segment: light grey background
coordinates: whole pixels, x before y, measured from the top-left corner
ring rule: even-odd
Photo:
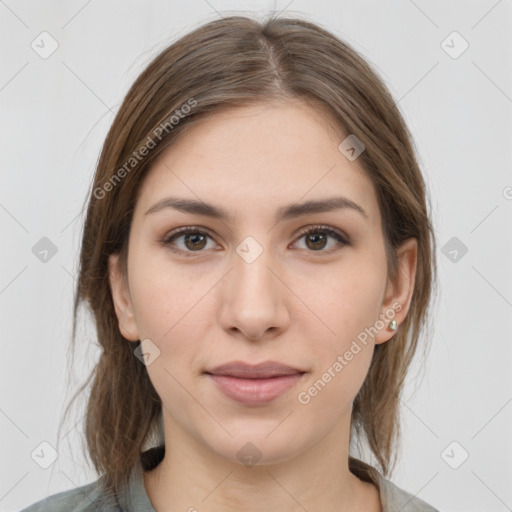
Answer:
[[[1,152],[0,224],[1,228],[0,305],[2,340],[0,418],[1,438],[0,511],[15,511],[45,496],[96,480],[96,474],[87,468],[79,448],[80,415],[64,429],[58,445],[57,430],[63,407],[93,365],[98,352],[91,344],[95,332],[85,324],[81,332],[81,350],[70,385],[66,371],[71,322],[71,306],[83,217],[80,212],[104,138],[128,87],[152,57],[168,43],[204,22],[226,14],[281,10],[317,21],[349,42],[369,60],[390,88],[413,133],[432,196],[438,244],[440,288],[432,351],[419,386],[409,379],[402,409],[404,418],[402,461],[391,480],[443,511],[504,511],[512,508],[512,402],[511,364],[512,290],[512,197],[511,144],[512,82],[512,1],[340,1],[232,2],[220,0],[162,1],[0,1],[0,66]],[[58,42],[58,49],[45,60],[31,48],[46,30]],[[45,264],[31,250],[42,237],[48,237],[58,250]],[[50,452],[44,441],[59,449],[59,459],[45,470],[30,455]],[[470,47],[455,59],[466,40]],[[466,451],[470,456],[455,470],[462,460]]]

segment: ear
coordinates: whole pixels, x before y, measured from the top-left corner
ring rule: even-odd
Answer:
[[[138,341],[140,338],[134,316],[131,298],[127,283],[125,278],[122,274],[119,264],[119,254],[110,254],[108,262],[109,281],[116,314],[118,319],[119,329],[123,337],[131,341]]]
[[[388,279],[385,294],[382,305],[381,316],[385,325],[379,331],[375,337],[375,344],[380,344],[385,342],[392,338],[397,332],[390,329],[389,324],[392,319],[396,320],[398,324],[398,328],[405,319],[407,315],[410,305],[414,288],[416,274],[417,256],[417,239],[413,238],[409,238],[397,249],[398,265],[398,271],[395,280]],[[396,313],[391,318],[391,312]]]

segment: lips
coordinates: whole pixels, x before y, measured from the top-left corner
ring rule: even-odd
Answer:
[[[267,361],[254,365],[239,361],[234,361],[216,367],[205,372],[212,375],[219,375],[250,379],[261,379],[282,376],[292,375],[305,373],[304,371],[276,361]]]
[[[302,379],[306,372],[288,365],[272,361],[267,361],[256,365],[252,365],[239,361],[235,361],[214,368],[205,372],[209,378],[215,385],[217,389],[230,399],[246,406],[264,406],[297,385]]]

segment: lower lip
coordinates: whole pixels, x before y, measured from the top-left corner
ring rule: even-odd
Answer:
[[[231,399],[248,406],[254,406],[266,404],[292,388],[299,382],[304,374],[303,373],[269,378],[255,379],[240,378],[229,376],[208,374],[222,392]]]

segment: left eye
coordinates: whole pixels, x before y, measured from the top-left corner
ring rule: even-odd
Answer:
[[[336,245],[350,245],[349,241],[340,233],[327,227],[318,226],[316,227],[310,228],[300,234],[299,240],[305,237],[306,248],[314,250],[312,252],[319,251],[329,253],[336,249]],[[328,238],[333,238],[338,242],[334,244],[334,250],[331,246],[330,250],[322,251],[326,247]]]
[[[186,227],[181,229],[177,232],[161,240],[161,244],[167,246],[174,252],[183,254],[187,256],[191,256],[195,253],[202,252],[206,247],[208,238],[213,239],[208,233],[200,229],[193,227]],[[330,228],[321,226],[315,226],[301,232],[297,240],[305,239],[306,248],[313,252],[319,252],[330,253],[336,250],[336,246],[350,245],[348,239],[340,233]],[[324,250],[328,244],[328,238],[334,239],[336,242],[328,250]],[[184,246],[180,248],[173,243],[182,237]]]

